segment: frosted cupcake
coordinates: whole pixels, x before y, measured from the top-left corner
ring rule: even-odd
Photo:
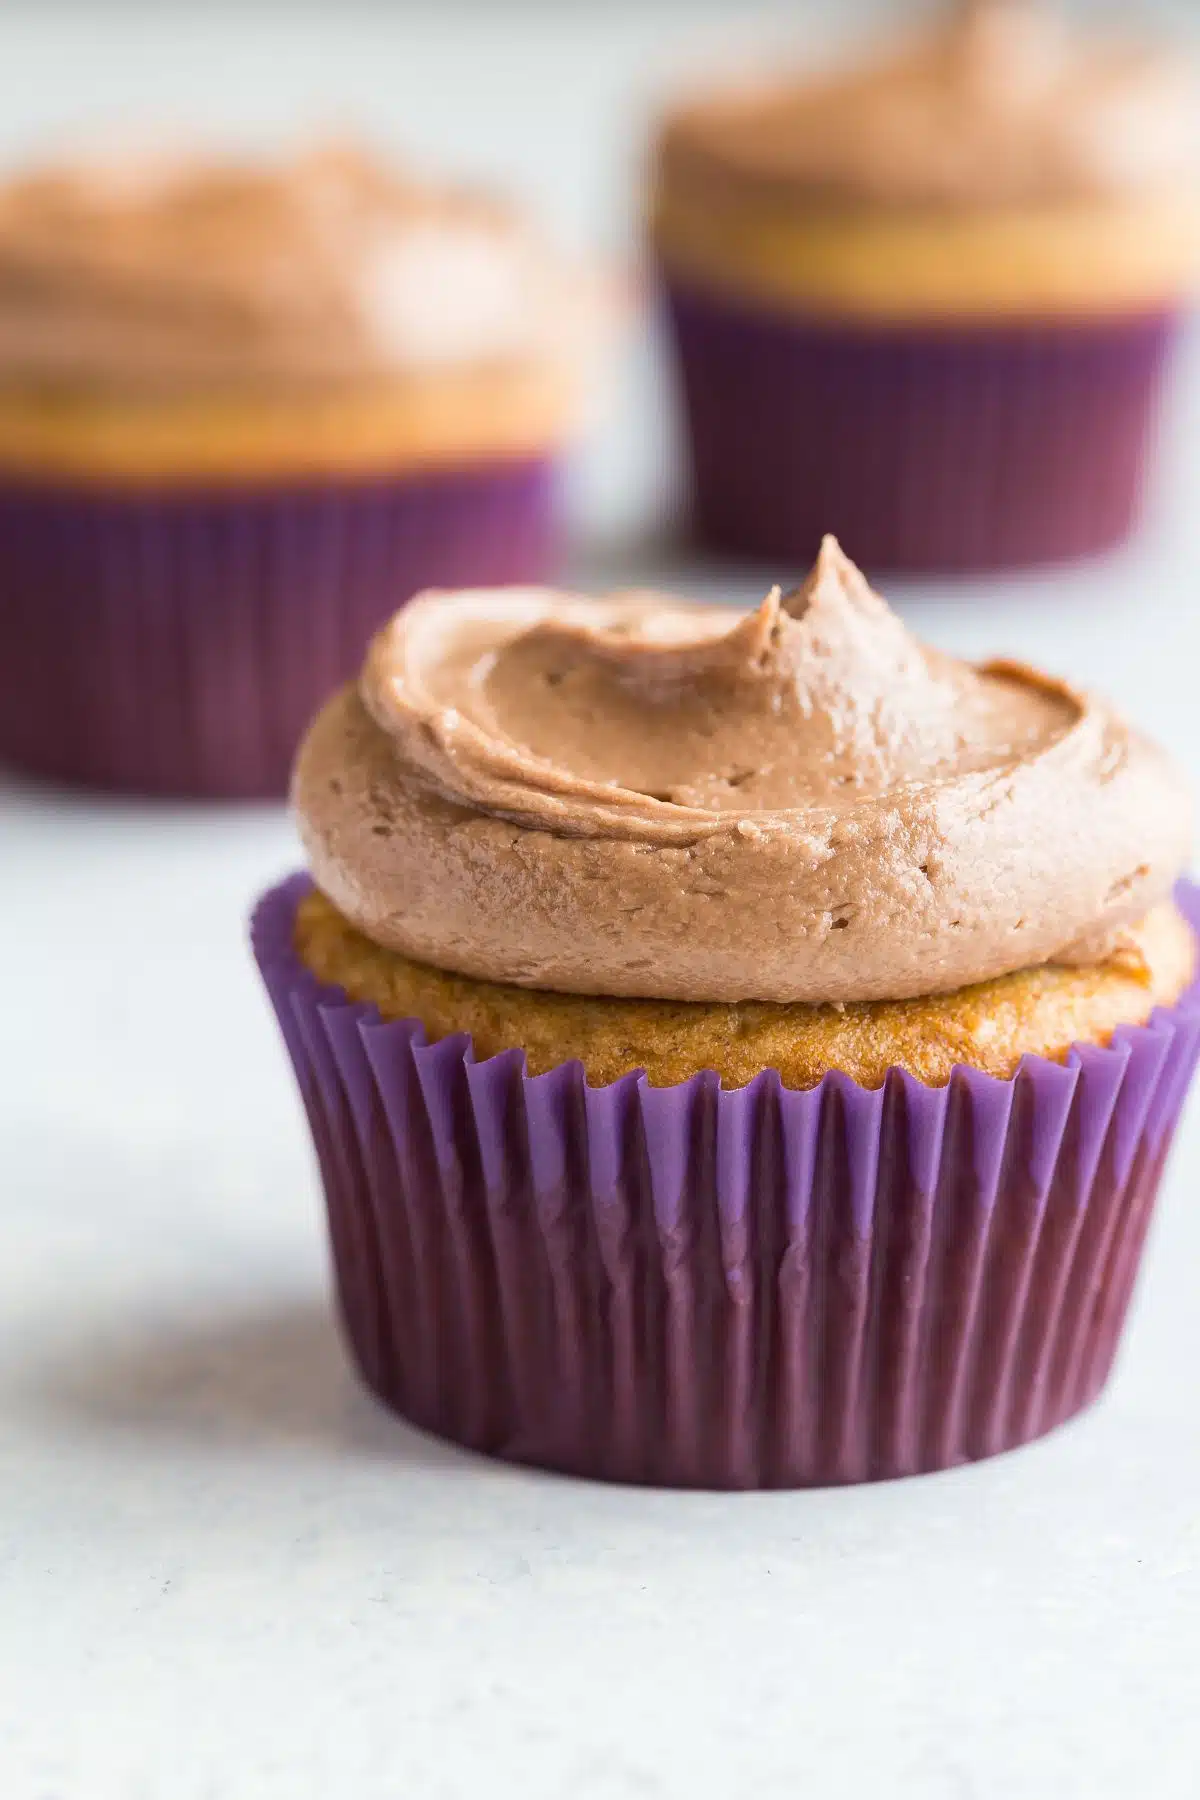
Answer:
[[[484,196],[421,184],[357,151],[337,150],[261,165],[195,160],[52,166],[0,187],[0,757],[47,776],[148,793],[246,796],[283,793],[296,740],[321,697],[356,669],[369,634],[421,586],[544,578],[556,558],[556,466],[578,423],[584,370],[594,346],[595,294],[505,206]]]
[[[294,877],[260,903],[253,937],[309,1109],[325,1182],[342,1307],[354,1351],[371,1386],[412,1420],[481,1449],[595,1476],[718,1487],[852,1481],[943,1467],[1018,1444],[1065,1419],[1098,1394],[1111,1364],[1160,1174],[1200,1041],[1192,889],[1172,895],[1189,843],[1189,800],[1167,759],[1100,702],[1017,664],[965,665],[919,646],[830,541],[805,586],[744,616],[643,594],[593,602],[544,590],[422,596],[374,641],[360,681],[331,699],[301,748],[293,794],[314,877]]]
[[[1163,51],[1072,31],[1049,11],[1022,0],[978,0],[864,63],[699,97],[671,113],[661,133],[653,179],[653,237],[675,337],[691,439],[697,526],[718,547],[780,561],[810,560],[824,530],[836,529],[870,567],[931,570],[1016,566],[1094,552],[1122,541],[1139,515],[1165,363],[1200,268],[1197,142],[1200,96],[1189,69]]]

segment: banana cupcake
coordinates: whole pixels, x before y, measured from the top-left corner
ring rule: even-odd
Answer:
[[[200,159],[85,161],[31,171],[0,186],[0,758],[52,778],[138,792],[224,796],[282,795],[298,737],[322,696],[356,669],[370,634],[419,588],[546,578],[556,557],[556,468],[578,421],[598,315],[595,285],[553,254],[514,211],[488,196],[422,183],[354,148],[334,148],[268,164]]]
[[[835,529],[869,567],[934,571],[1013,567],[1097,552],[1126,538],[1140,511],[1164,371],[1200,269],[1200,89],[1178,54],[1068,26],[1035,0],[975,0],[865,61],[696,96],[669,113],[659,139],[652,181],[652,238],[673,331],[690,433],[697,527],[712,544],[741,554],[808,562],[825,530]]]
[[[936,1469],[1017,1445],[1069,1417],[1099,1393],[1113,1360],[1159,1178],[1200,1042],[1194,930],[1200,896],[1177,882],[1189,850],[1189,797],[1166,757],[1099,700],[1013,662],[969,666],[921,646],[829,539],[805,585],[745,616],[643,593],[595,601],[539,590],[422,595],[375,638],[358,684],[339,691],[315,720],[298,757],[292,792],[312,871],[268,893],[254,917],[253,943],[305,1096],[324,1179],[342,1311],[356,1358],[373,1389],[412,1420],[480,1449],[584,1474],[677,1485],[752,1486],[847,1482]]]

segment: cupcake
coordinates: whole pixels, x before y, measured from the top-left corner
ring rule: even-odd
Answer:
[[[929,571],[1019,567],[1096,552],[1124,540],[1139,515],[1163,374],[1200,265],[1197,145],[1200,97],[1185,65],[1151,48],[1075,32],[1027,0],[977,0],[859,66],[793,75],[685,101],[664,122],[653,172],[652,239],[674,338],[690,434],[696,525],[705,539],[727,551],[806,565],[827,528],[853,543],[867,567]]]
[[[1014,662],[972,667],[920,646],[830,540],[804,587],[744,615],[640,593],[596,602],[540,590],[422,595],[374,640],[359,681],[330,700],[301,746],[292,791],[311,867],[261,900],[252,939],[305,1099],[324,1179],[342,1312],[352,1349],[371,1388],[412,1421],[480,1450],[586,1475],[675,1485],[778,1486],[857,1481],[941,1468],[1020,1444],[1069,1417],[1099,1393],[1112,1362],[1160,1176],[1200,1042],[1200,992],[1194,987],[1199,891],[1175,885],[1189,847],[1189,799],[1165,756],[1099,701]]]
[[[410,594],[428,585],[545,579],[556,558],[556,465],[580,417],[581,379],[596,327],[595,294],[504,205],[473,193],[423,185],[353,149],[331,149],[273,165],[194,160],[65,165],[24,175],[0,189],[0,758],[47,777],[146,794],[282,796],[298,738],[322,697],[355,672],[369,637]]]

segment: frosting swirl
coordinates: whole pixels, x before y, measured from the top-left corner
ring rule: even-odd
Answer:
[[[1075,32],[1032,0],[967,0],[927,32],[901,43],[880,59],[822,74],[804,74],[699,98],[679,109],[667,125],[661,149],[664,180],[717,182],[771,196],[816,195],[894,204],[1004,204],[1100,198],[1194,181],[1200,140],[1197,88],[1186,64],[1151,46]]]
[[[970,667],[918,644],[830,539],[812,574],[795,594],[773,593],[748,616],[641,593],[595,602],[539,590],[423,595],[373,641],[358,689],[338,694],[314,724],[298,758],[292,793],[316,880],[335,905],[375,942],[464,975],[562,991],[693,1000],[852,1001],[929,995],[1047,961],[1099,961],[1119,947],[1122,932],[1168,894],[1189,850],[1190,808],[1183,782],[1162,754],[1100,702],[1014,663]]]
[[[554,360],[576,348],[593,301],[580,279],[553,258],[518,216],[488,197],[420,185],[357,149],[335,147],[270,165],[196,160],[82,161],[37,169],[0,186],[0,381],[76,381],[134,383],[350,382],[521,359]]]

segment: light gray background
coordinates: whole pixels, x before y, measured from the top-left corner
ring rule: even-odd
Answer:
[[[0,1782],[5,1800],[508,1800],[886,1796],[891,1800],[1192,1798],[1200,1778],[1200,1324],[1195,1300],[1200,1117],[1186,1127],[1166,1190],[1125,1355],[1108,1399],[1081,1424],[1020,1455],[942,1478],[843,1493],[726,1497],[612,1491],[489,1466],[417,1437],[372,1406],[349,1375],[330,1322],[320,1204],[301,1114],[244,945],[243,919],[257,889],[297,861],[282,811],[150,808],[63,798],[11,782],[0,786]],[[0,12],[0,155],[18,154],[78,128],[143,118],[264,138],[322,120],[355,122],[430,159],[514,183],[573,241],[627,251],[646,106],[668,70],[759,34],[831,29],[828,7],[734,8],[645,7],[9,9]],[[1126,556],[1055,578],[892,591],[923,632],[958,651],[1010,650],[1110,690],[1200,777],[1197,704],[1200,394],[1193,356],[1169,424],[1167,471],[1145,538]],[[652,344],[639,334],[579,476],[580,583],[650,579],[746,602],[797,570],[699,571],[671,556],[658,531],[675,479]]]

